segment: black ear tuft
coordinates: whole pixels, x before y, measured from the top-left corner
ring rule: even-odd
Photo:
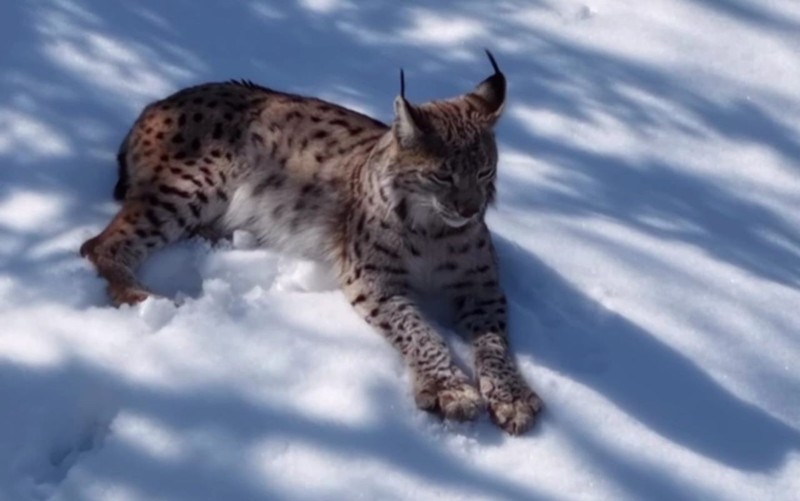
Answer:
[[[484,49],[496,74],[502,74],[496,61],[494,57],[491,52],[487,49]]]
[[[423,134],[424,120],[421,116],[419,109],[408,101],[405,96],[405,81],[403,68],[400,68],[400,94],[395,98],[394,105],[395,117],[393,125],[393,129],[395,137],[400,145],[405,148],[410,148],[422,142]]]
[[[496,121],[502,112],[506,99],[506,80],[505,76],[500,69],[494,57],[487,48],[485,51],[494,70],[494,74],[483,81],[476,87],[472,94],[482,100],[484,104],[486,113],[492,122]]]

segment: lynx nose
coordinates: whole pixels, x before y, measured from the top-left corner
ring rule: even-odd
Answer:
[[[465,218],[470,218],[476,215],[480,210],[480,204],[476,202],[469,202],[459,206],[458,211],[459,215]]]

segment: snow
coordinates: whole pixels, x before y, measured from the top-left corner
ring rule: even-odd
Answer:
[[[800,488],[800,246],[800,12],[794,0],[521,1],[361,2],[350,0],[175,2],[38,0],[0,5],[0,369],[0,500],[422,499],[567,499],[571,500],[796,499]],[[141,271],[146,283],[171,297],[119,309],[110,307],[102,283],[76,252],[81,242],[99,231],[114,212],[115,149],[143,104],[186,85],[235,77],[342,102],[388,121],[402,65],[412,102],[464,92],[491,72],[481,49],[491,48],[510,81],[510,103],[498,130],[501,151],[499,205],[489,216],[510,301],[511,337],[521,370],[546,401],[546,411],[536,428],[519,439],[505,436],[484,417],[474,424],[443,423],[414,409],[404,366],[390,346],[359,319],[319,266],[256,248],[246,233],[218,246],[198,241],[184,242],[156,255]],[[456,354],[468,365],[470,351],[464,342],[448,334]]]

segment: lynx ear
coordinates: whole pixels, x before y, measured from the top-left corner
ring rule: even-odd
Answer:
[[[491,52],[487,48],[486,53],[495,72],[495,73],[480,83],[468,96],[476,97],[481,103],[484,112],[491,125],[494,125],[501,115],[506,101],[506,79],[504,75],[500,70]]]
[[[417,111],[405,98],[405,86],[403,69],[400,70],[401,83],[401,90],[400,95],[394,100],[395,118],[393,127],[395,136],[402,147],[409,147],[418,142],[421,138],[422,134]]]

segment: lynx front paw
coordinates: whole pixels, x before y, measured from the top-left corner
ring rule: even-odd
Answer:
[[[519,435],[525,432],[534,424],[536,417],[543,408],[543,401],[527,385],[518,374],[513,374],[503,378],[481,377],[480,382],[481,392],[488,402],[489,412],[492,419],[498,426],[511,435]]]
[[[122,304],[134,305],[142,302],[152,294],[144,288],[127,286],[124,285],[116,286],[112,284],[108,288],[108,293],[114,305],[119,306],[124,305]]]
[[[439,415],[445,419],[464,421],[475,419],[484,407],[484,402],[477,389],[468,382],[459,380],[451,381],[427,381],[416,385],[415,392],[415,401],[419,408]]]

